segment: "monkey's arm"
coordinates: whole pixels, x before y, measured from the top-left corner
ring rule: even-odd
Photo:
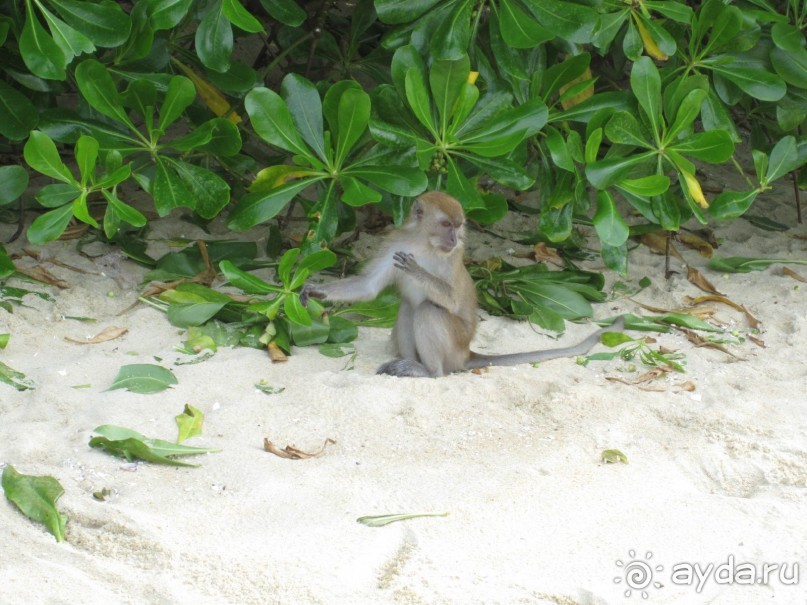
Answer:
[[[306,284],[300,294],[301,302],[305,306],[310,298],[324,299],[336,302],[354,302],[372,300],[388,285],[393,281],[394,270],[392,260],[389,254],[385,254],[373,261],[361,275],[346,278],[325,284]]]
[[[396,268],[404,272],[418,282],[418,286],[423,290],[429,300],[455,314],[459,311],[459,307],[456,295],[449,283],[427,271],[418,263],[412,254],[399,251],[394,253],[393,258]]]
[[[612,325],[598,330],[579,343],[568,347],[521,353],[498,355],[482,355],[472,351],[470,359],[465,364],[465,369],[474,369],[492,366],[508,366],[526,363],[536,363],[553,359],[572,357],[585,354],[600,341],[602,334],[606,332],[616,332],[624,330],[624,317],[618,317]]]

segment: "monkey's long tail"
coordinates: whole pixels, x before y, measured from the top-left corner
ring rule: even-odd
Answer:
[[[502,355],[484,355],[471,351],[471,356],[465,365],[466,370],[494,366],[508,366],[526,363],[535,363],[560,358],[574,357],[585,354],[595,345],[600,342],[602,334],[606,332],[618,332],[624,329],[624,317],[618,317],[612,325],[598,330],[579,343],[569,347]]]

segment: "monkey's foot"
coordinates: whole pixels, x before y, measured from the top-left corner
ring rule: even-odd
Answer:
[[[395,359],[381,365],[377,370],[377,374],[384,374],[402,377],[433,377],[427,368],[417,361],[410,359]]]

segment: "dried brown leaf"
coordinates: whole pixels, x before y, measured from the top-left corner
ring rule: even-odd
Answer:
[[[563,267],[564,265],[563,261],[557,250],[548,246],[545,243],[541,242],[534,245],[533,252],[535,260],[541,262],[545,262],[553,264],[559,267]]]
[[[675,389],[680,392],[693,392],[696,390],[696,386],[694,382],[690,381],[686,381],[677,385],[675,385]]]
[[[38,266],[30,268],[15,267],[17,271],[35,280],[46,284],[55,286],[61,289],[68,289],[69,287],[68,283],[54,276],[48,271],[44,267]]]
[[[710,281],[699,271],[693,267],[688,266],[687,271],[687,279],[694,285],[704,291],[711,294],[722,295]]]
[[[274,445],[268,438],[264,438],[264,450],[281,458],[295,460],[313,458],[322,455],[328,445],[337,443],[336,441],[330,438],[325,439],[320,449],[314,452],[306,452],[288,444],[285,448],[281,449]]]
[[[103,343],[120,337],[128,332],[128,328],[122,328],[113,326],[109,326],[96,335],[88,339],[79,339],[65,336],[65,340],[82,345]]]
[[[662,386],[640,385],[638,385],[638,389],[643,391],[650,392],[666,392],[667,388]]]
[[[620,377],[606,377],[606,380],[623,383],[629,385],[636,385],[653,380],[667,373],[673,372],[674,368],[668,364],[664,366],[658,366],[648,371],[631,381],[629,381]]]
[[[676,239],[685,245],[698,251],[700,255],[706,258],[711,258],[713,255],[714,249],[711,244],[695,234],[684,231],[680,231],[675,235]]]
[[[783,270],[783,274],[794,279],[803,283],[807,283],[807,279],[802,276],[796,272],[784,266]]]
[[[708,296],[701,296],[693,299],[688,297],[684,300],[693,305],[699,305],[705,302],[718,302],[731,307],[741,312],[745,315],[750,326],[755,329],[759,327],[760,323],[743,305],[736,303],[723,295],[710,295]]]
[[[744,359],[731,351],[721,344],[713,342],[703,337],[699,334],[691,330],[682,329],[682,331],[693,345],[698,348],[710,348],[718,350],[727,354],[739,360]]]
[[[665,254],[666,248],[666,236],[659,232],[655,232],[653,233],[647,233],[640,236],[640,242],[642,243],[652,250],[660,254]],[[686,262],[677,249],[674,244],[670,243],[670,255],[684,262]]]
[[[758,346],[762,348],[766,348],[764,341],[752,335],[748,335],[748,339],[750,340]]]
[[[268,352],[270,358],[273,363],[283,362],[287,362],[287,357],[280,347],[273,341],[269,343],[267,348]]]

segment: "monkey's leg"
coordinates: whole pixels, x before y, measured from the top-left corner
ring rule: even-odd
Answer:
[[[413,322],[414,310],[411,304],[405,300],[401,300],[395,327],[393,331],[393,340],[397,349],[398,356],[403,359],[408,359],[417,360]]]
[[[432,376],[439,377],[463,369],[469,351],[457,345],[457,336],[454,332],[455,318],[446,310],[429,302],[424,302],[416,308],[414,318],[414,332],[416,349],[419,360],[429,371]]]

